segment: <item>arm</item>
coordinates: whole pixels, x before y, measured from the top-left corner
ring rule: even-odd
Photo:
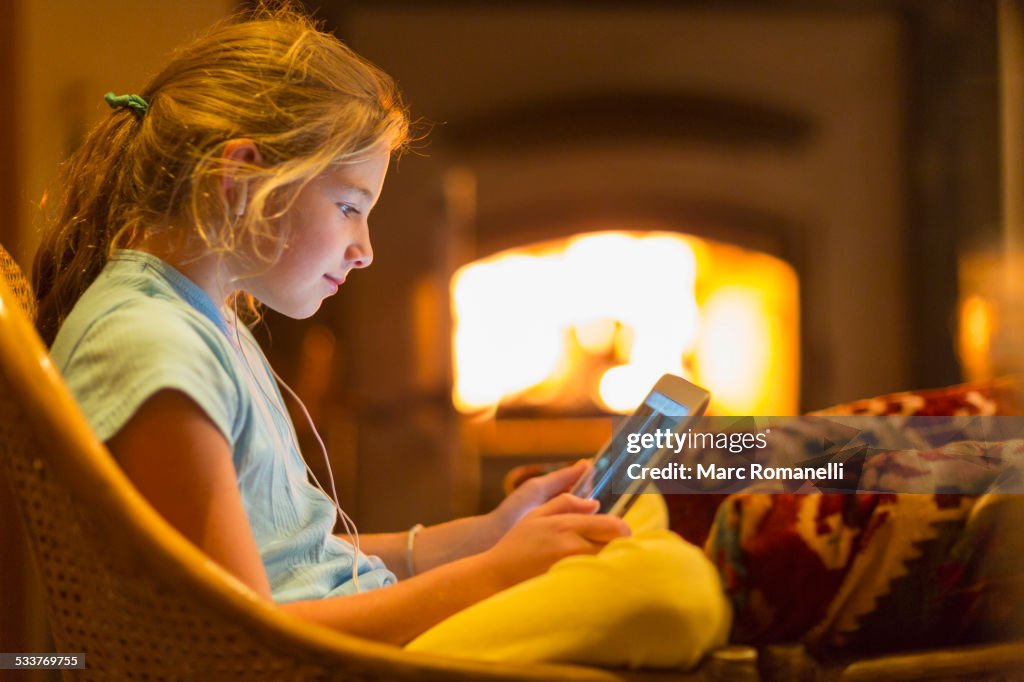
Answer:
[[[424,528],[415,540],[414,567],[417,574],[450,562],[477,554],[493,546],[500,536],[496,534],[486,516],[472,516]],[[360,551],[380,557],[392,572],[402,580],[409,578],[406,559],[408,536],[407,530],[401,532],[360,535]],[[349,540],[348,535],[342,534],[343,539]]]
[[[162,390],[148,399],[118,433],[107,442],[108,448],[137,489],[168,522],[227,571],[233,574],[262,596],[270,598],[271,590],[244,508],[238,487],[229,444],[210,418],[189,398],[179,391]]]
[[[424,528],[415,540],[414,565],[417,574],[450,562],[486,551],[502,538],[509,529],[530,511],[560,494],[569,491],[587,470],[589,463],[581,459],[573,465],[529,480],[510,494],[498,507],[487,514],[463,518]],[[408,578],[406,567],[407,532],[360,535],[360,549],[365,553],[379,556],[399,578]]]
[[[544,572],[556,561],[571,555],[596,553],[610,541],[629,534],[628,526],[619,518],[593,514],[598,504],[564,493],[530,511],[491,548],[477,554],[452,561],[390,587],[352,596],[290,603],[282,606],[284,610],[314,622],[365,638],[396,644],[404,644],[447,617],[493,594]]]
[[[349,634],[400,645],[452,614],[496,592],[541,573],[559,559],[573,554],[594,553],[613,539],[629,533],[621,519],[593,515],[597,503],[563,494],[528,512],[490,549],[446,564],[390,587],[357,595],[283,604],[282,610]],[[138,489],[171,524],[212,559],[265,598],[271,599],[269,583],[239,493],[229,445],[219,430],[193,401],[178,391],[161,391],[150,398],[107,445]]]

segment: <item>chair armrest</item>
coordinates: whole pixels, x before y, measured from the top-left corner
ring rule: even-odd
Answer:
[[[1014,673],[1018,675],[1024,670],[1024,640],[1008,643],[924,651],[916,653],[880,657],[856,662],[843,669],[840,678],[843,682],[895,682],[901,680],[951,679],[977,679],[998,674]]]

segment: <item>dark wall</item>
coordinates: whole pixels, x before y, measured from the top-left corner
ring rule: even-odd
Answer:
[[[997,25],[996,3],[981,1],[940,0],[930,4],[912,4],[906,13],[910,106],[908,112],[908,238],[911,335],[910,376],[914,387],[949,385],[962,379],[955,348],[958,256],[995,247],[1002,239],[1001,175]]]
[[[8,96],[0,99],[0,159],[4,159],[0,166],[0,232],[0,243],[7,245],[11,243],[16,235],[15,228],[17,216],[16,207],[14,202],[17,195],[17,166],[16,126],[17,98]],[[2,2],[0,6],[0,86],[5,93],[17,92],[16,46],[17,40],[15,26],[17,2]]]

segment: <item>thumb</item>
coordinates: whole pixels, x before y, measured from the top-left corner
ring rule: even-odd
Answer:
[[[580,498],[568,493],[563,493],[539,506],[532,511],[530,515],[538,517],[569,513],[582,514],[592,514],[599,508],[599,502],[596,500]]]

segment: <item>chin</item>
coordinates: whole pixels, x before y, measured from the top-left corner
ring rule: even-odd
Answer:
[[[300,320],[308,319],[318,312],[322,304],[322,300],[310,305],[311,304],[300,305],[279,305],[281,306],[266,304],[274,311],[291,319]]]
[[[307,309],[299,311],[295,314],[289,315],[292,319],[300,320],[307,319],[311,317],[320,310],[321,304],[317,303],[313,308]]]

